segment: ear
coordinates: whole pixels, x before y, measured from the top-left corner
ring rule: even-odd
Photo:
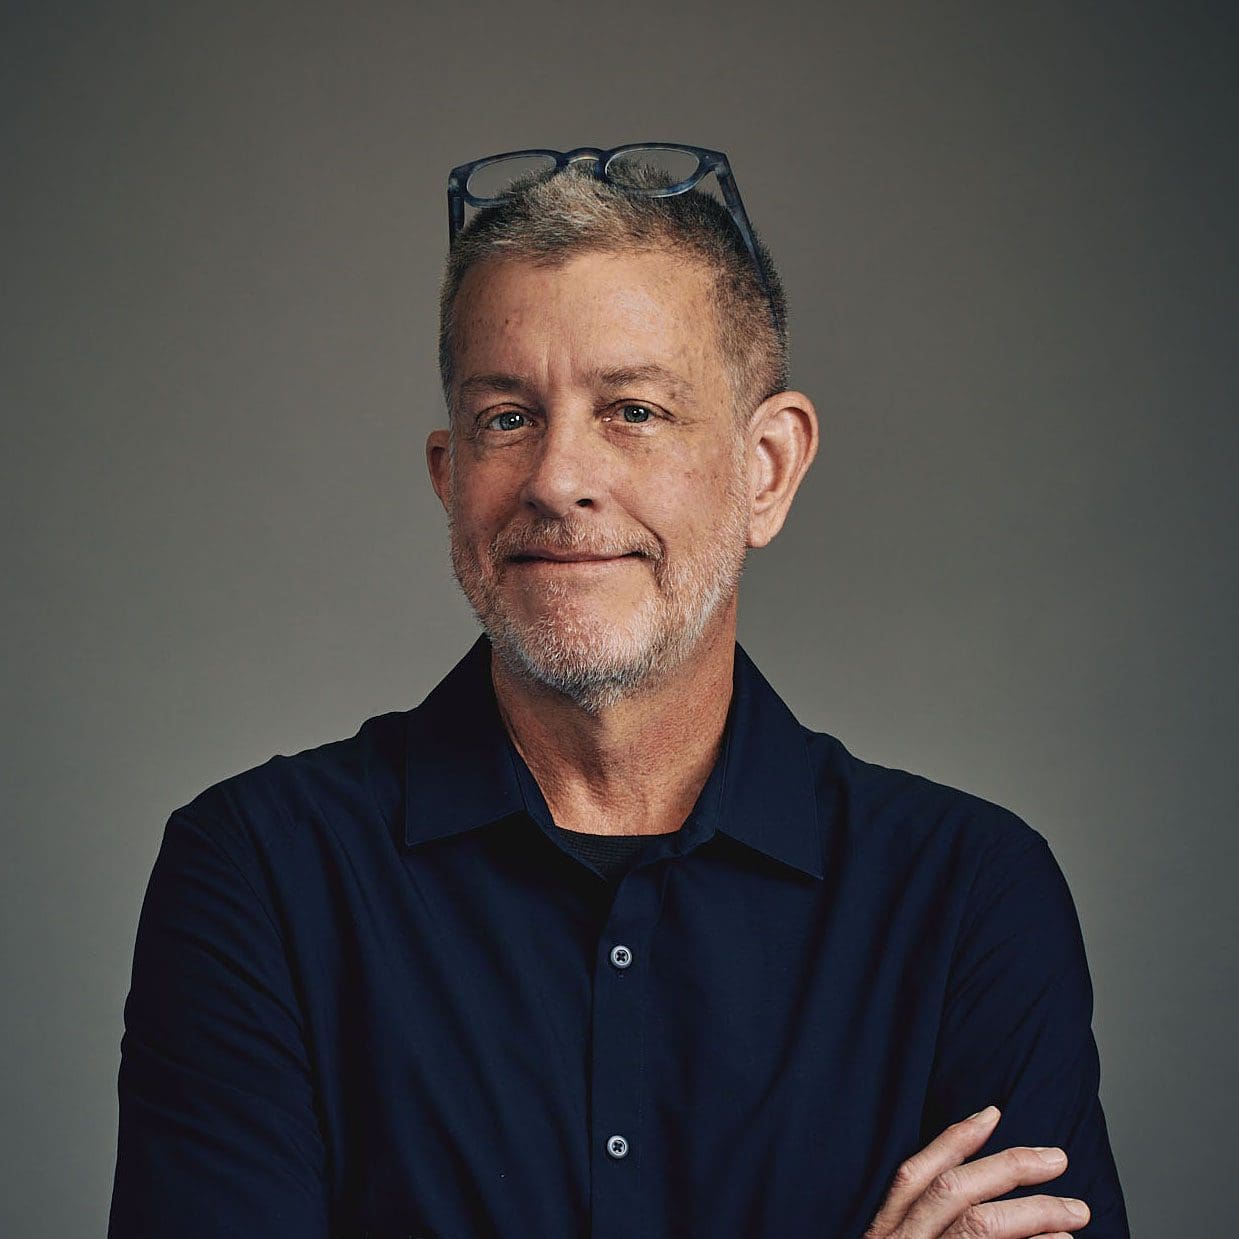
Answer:
[[[450,442],[450,432],[445,429],[436,429],[428,436],[426,444],[426,458],[432,486],[445,509],[449,508],[451,497],[451,467],[449,446]]]
[[[819,439],[818,423],[815,408],[807,396],[798,391],[784,391],[767,398],[753,413],[747,430],[750,486],[750,510],[748,547],[766,546],[781,529],[800,483],[816,455]]]

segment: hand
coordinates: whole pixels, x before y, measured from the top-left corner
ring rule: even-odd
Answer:
[[[1044,1182],[1060,1175],[1068,1164],[1062,1149],[1013,1147],[964,1165],[964,1159],[980,1150],[993,1131],[1000,1112],[993,1106],[945,1129],[941,1135],[901,1165],[879,1212],[863,1239],[1069,1239],[1068,1233],[1087,1224],[1090,1214],[1084,1202],[1045,1194],[1004,1201],[993,1200],[1018,1186]]]

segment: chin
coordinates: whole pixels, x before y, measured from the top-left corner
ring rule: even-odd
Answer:
[[[560,693],[589,713],[597,713],[633,695],[648,684],[656,668],[656,659],[646,654],[634,657],[630,651],[621,652],[611,649],[599,649],[596,643],[573,646],[561,646],[551,649],[522,640],[503,639],[492,633],[492,642],[504,661],[516,674]]]
[[[504,580],[486,576],[464,555],[453,557],[458,581],[500,659],[513,675],[557,692],[593,714],[658,684],[690,659],[736,587],[742,562],[724,565],[729,570],[704,573],[642,596],[608,600],[555,582],[535,595],[507,589]]]
[[[506,665],[516,674],[559,692],[587,711],[594,714],[650,687],[688,658],[701,634],[699,624],[669,623],[668,617],[651,614],[653,606],[617,624],[614,614],[603,619],[595,615],[568,617],[561,612],[527,624],[500,623],[484,627]]]

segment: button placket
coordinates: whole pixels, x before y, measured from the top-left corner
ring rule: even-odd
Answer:
[[[650,1109],[645,1093],[644,1044],[648,987],[649,941],[657,918],[663,874],[661,866],[644,867],[627,875],[619,887],[598,940],[594,966],[591,1062],[591,1136],[593,1171],[590,1239],[627,1239],[646,1233],[644,1195],[641,1189],[644,1122]]]

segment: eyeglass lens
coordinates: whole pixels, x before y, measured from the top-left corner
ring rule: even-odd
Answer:
[[[488,163],[476,169],[470,174],[465,189],[474,196],[481,199],[500,198],[510,189],[514,182],[530,174],[545,175],[556,167],[555,157],[548,155],[530,155],[509,157]]]
[[[667,147],[646,147],[614,155],[607,166],[606,175],[613,182],[639,189],[644,180],[642,173],[651,167],[664,175],[669,184],[678,184],[692,178],[698,170],[699,160],[695,154]],[[479,199],[497,199],[505,195],[516,181],[531,174],[547,175],[556,167],[556,161],[551,155],[518,155],[488,163],[474,170],[469,176],[466,188],[468,193]]]
[[[607,166],[607,175],[613,182],[623,185],[641,186],[643,179],[641,175],[643,170],[652,168],[665,175],[671,184],[678,184],[693,177],[699,167],[699,159],[696,154],[667,147],[646,147],[621,153],[613,157]]]

